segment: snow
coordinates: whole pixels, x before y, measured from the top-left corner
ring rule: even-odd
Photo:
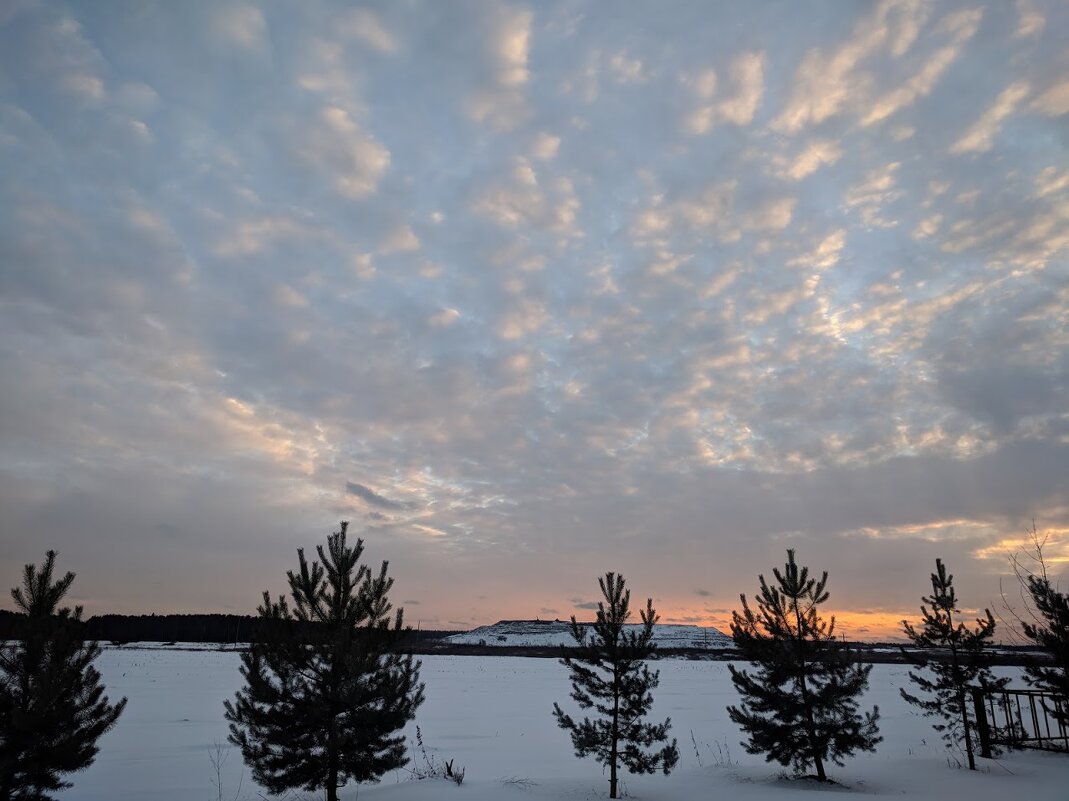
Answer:
[[[669,776],[623,776],[628,797],[657,801],[680,801],[703,798],[761,801],[842,799],[843,795],[888,796],[928,801],[967,797],[970,801],[1004,801],[1009,798],[1049,801],[1069,800],[1069,755],[1028,752],[1012,753],[997,761],[979,760],[984,772],[974,773],[948,766],[948,758],[929,722],[897,697],[907,669],[899,665],[875,665],[867,701],[880,705],[882,742],[875,753],[861,755],[828,772],[840,784],[830,787],[786,779],[779,766],[744,752],[739,732],[724,709],[737,700],[725,662],[664,660],[655,664],[662,674],[653,714],[672,717],[674,735],[680,740],[681,766]],[[557,728],[550,714],[554,700],[569,706],[567,672],[552,658],[430,656],[422,659],[428,698],[417,717],[429,755],[467,768],[462,787],[441,779],[411,780],[406,769],[386,775],[379,785],[346,788],[341,797],[346,801],[429,801],[434,798],[461,801],[539,801],[607,798],[608,782],[596,761],[575,759],[566,733]],[[212,801],[217,798],[210,759],[214,742],[224,745],[223,798],[256,801],[263,793],[251,780],[238,751],[227,745],[223,704],[240,686],[239,655],[231,651],[106,648],[98,663],[112,697],[129,696],[129,704],[117,727],[100,741],[101,751],[93,767],[73,777],[76,786],[61,796],[66,801]],[[319,799],[318,794],[300,792],[289,799]],[[1017,669],[1004,669],[1003,674],[1019,677]]]
[[[471,631],[448,636],[444,640],[451,644],[466,645],[549,647],[570,646],[576,644],[569,623],[561,621],[522,621],[501,621],[492,625],[480,627]],[[713,649],[731,647],[731,640],[718,630],[691,625],[657,624],[654,628],[653,642],[660,648],[704,648]],[[628,624],[625,629],[638,630],[642,624]]]

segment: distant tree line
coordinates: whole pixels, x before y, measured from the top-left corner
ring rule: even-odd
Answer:
[[[122,644],[136,642],[213,643],[226,644],[260,642],[270,639],[276,623],[259,617],[227,614],[210,614],[128,615],[106,614],[79,621],[72,627],[72,632],[83,639]],[[0,609],[0,640],[16,640],[25,638],[27,615]],[[428,630],[406,630],[398,640],[399,645],[404,646],[440,639],[456,632],[445,630]],[[314,640],[316,624],[308,624],[305,636],[310,640]]]

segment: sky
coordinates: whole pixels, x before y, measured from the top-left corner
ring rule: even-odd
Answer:
[[[23,565],[58,549],[60,569],[78,573],[68,599],[95,613],[253,612],[264,590],[281,593],[299,547],[311,549],[347,519],[372,566],[387,558],[407,621],[425,628],[466,628],[504,618],[590,618],[599,574],[622,572],[639,601],[652,596],[663,620],[727,626],[732,608],[795,549],[801,563],[830,574],[828,608],[856,638],[893,636],[902,617],[915,617],[937,556],[949,564],[963,609],[993,607],[1034,517],[1054,573],[1069,582],[1069,10],[1062,2],[588,2],[190,3],[4,1],[0,11],[0,574],[14,587]]]

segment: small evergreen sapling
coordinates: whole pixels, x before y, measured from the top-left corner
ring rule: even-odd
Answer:
[[[787,551],[788,559],[783,571],[774,568],[775,586],[769,585],[762,574],[756,612],[749,605],[745,595],[740,596],[743,610],[733,612],[732,632],[735,645],[752,667],[750,671],[729,665],[733,683],[743,699],[741,706],[728,706],[729,715],[750,737],[744,744],[749,754],[764,753],[767,760],[791,767],[800,775],[812,767],[818,780],[826,782],[825,760],[842,766],[844,758],[859,750],[872,751],[882,738],[878,735],[878,707],[861,714],[857,698],[867,687],[871,666],[858,664],[843,644],[834,638],[834,617],[829,622],[818,616],[817,607],[828,599],[826,571],[819,581],[809,576],[808,568],[797,566],[793,549]]]
[[[0,647],[0,801],[47,801],[53,798],[49,793],[73,786],[61,776],[88,768],[98,752],[97,740],[116,723],[126,704],[126,698],[110,705],[100,674],[92,664],[102,651],[97,644],[81,640],[82,607],[58,607],[76,576],[70,572],[53,583],[56,552],[49,550],[41,567],[25,565],[22,587],[10,591],[17,606],[25,615],[23,639]]]
[[[1069,728],[1069,596],[1057,590],[1050,580],[1045,576],[1030,576],[1028,589],[1032,599],[1034,609],[1040,620],[1033,623],[1022,622],[1023,633],[1036,645],[1043,649],[1052,659],[1050,664],[1029,663],[1026,667],[1026,679],[1032,686],[1052,694],[1058,699],[1059,704],[1050,706],[1049,710],[1054,718],[1064,727]]]
[[[242,674],[247,684],[226,706],[226,717],[230,722],[229,741],[239,747],[256,780],[274,794],[301,788],[309,791],[324,790],[327,801],[337,801],[339,788],[349,780],[370,781],[407,763],[404,738],[398,734],[423,700],[423,686],[419,681],[419,661],[390,650],[403,628],[402,610],[398,610],[391,624],[388,593],[393,584],[384,561],[378,576],[359,562],[364,547],[361,539],[351,548],[346,541],[347,523],[343,522],[340,531],[328,537],[327,547],[317,546],[319,561],[307,562],[302,549],[298,549],[299,571],[286,573],[295,607],[291,610],[283,596],[275,603],[265,591],[259,614],[271,636],[242,655]]]
[[[625,579],[610,571],[598,581],[605,601],[599,601],[597,615],[589,640],[586,629],[571,618],[572,634],[577,644],[575,656],[563,656],[560,662],[570,670],[572,685],[571,698],[583,709],[594,709],[599,717],[576,721],[554,703],[554,715],[560,728],[570,731],[577,758],[592,756],[610,769],[610,798],[618,798],[618,763],[634,774],[651,774],[660,768],[666,776],[679,760],[676,740],[657,749],[658,744],[667,743],[671,718],[658,725],[643,722],[653,703],[652,691],[659,684],[659,672],[650,670],[644,662],[656,652],[652,640],[656,615],[650,598],[641,614],[642,626],[636,631],[624,631],[629,615],[630,591],[625,589]]]
[[[1026,680],[1034,687],[1054,695],[1059,703],[1049,705],[1048,709],[1054,719],[1064,726],[1069,727],[1069,595],[1060,591],[1048,573],[1047,562],[1043,552],[1047,537],[1041,536],[1034,523],[1030,532],[1031,547],[1024,555],[1016,554],[1010,558],[1025,601],[1024,617],[1014,615],[1025,638],[1048,655],[1049,663],[1030,662],[1026,667]]]
[[[960,621],[952,575],[948,574],[942,560],[936,559],[936,573],[931,574],[932,595],[925,597],[921,609],[923,624],[919,630],[907,621],[903,621],[904,632],[915,647],[922,649],[945,649],[949,658],[945,660],[926,658],[918,654],[903,653],[926,672],[909,671],[909,677],[925,697],[900,689],[901,697],[919,707],[925,715],[942,718],[932,726],[950,747],[964,742],[969,769],[976,770],[971,733],[969,687],[975,684],[985,690],[996,690],[1006,685],[1009,679],[996,679],[990,670],[990,656],[986,648],[994,633],[995,619],[987,608],[973,631]]]

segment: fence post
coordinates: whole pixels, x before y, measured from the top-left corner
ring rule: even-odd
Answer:
[[[978,688],[971,688],[976,722],[980,745],[980,754],[983,758],[992,759],[991,744],[991,735],[987,712],[984,702],[984,697],[982,689]]]

